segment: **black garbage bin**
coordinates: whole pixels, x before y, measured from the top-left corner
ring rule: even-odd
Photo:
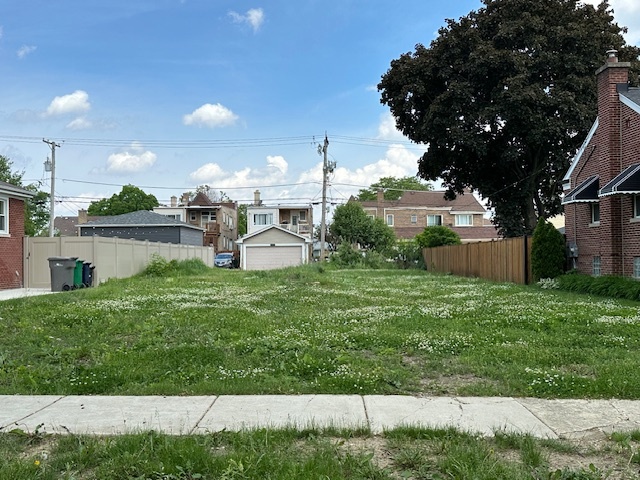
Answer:
[[[71,290],[74,285],[74,273],[76,265],[76,257],[49,257],[48,259],[50,268],[51,282],[51,291],[58,292]]]
[[[91,287],[93,284],[93,271],[95,268],[95,266],[91,266],[91,262],[84,262],[83,267],[82,278],[82,282],[85,287]]]

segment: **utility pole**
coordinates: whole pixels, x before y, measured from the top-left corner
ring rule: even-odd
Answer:
[[[43,139],[43,142],[48,144],[51,149],[51,162],[45,162],[45,171],[51,171],[51,182],[50,203],[49,226],[49,237],[54,237],[54,221],[55,199],[55,151],[56,147],[60,147],[61,145],[56,143],[53,141]]]
[[[326,253],[325,251],[326,233],[326,222],[327,204],[326,193],[328,182],[328,174],[332,172],[335,168],[335,162],[328,162],[327,154],[329,143],[326,132],[323,145],[318,145],[318,153],[323,153],[323,177],[322,200],[321,225],[320,238],[320,260],[324,262]]]

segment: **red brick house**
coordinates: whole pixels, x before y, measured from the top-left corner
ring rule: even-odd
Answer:
[[[424,231],[425,227],[439,225],[447,226],[459,234],[462,241],[467,242],[490,240],[499,238],[498,232],[488,219],[484,217],[486,210],[471,192],[458,196],[453,200],[445,200],[443,191],[418,191],[404,192],[398,200],[385,200],[383,191],[379,190],[377,200],[360,202],[364,210],[370,217],[382,219],[388,225],[392,227],[398,239],[411,239]]]
[[[617,51],[611,50],[605,63],[597,72],[598,115],[582,146],[574,158],[563,180],[565,219],[565,230],[572,266],[581,272],[593,275],[616,275],[640,278],[640,89],[628,86],[630,63],[618,62]]]
[[[33,196],[32,192],[5,182],[0,181],[0,289],[19,288],[23,286],[23,241],[25,230],[25,201]]]

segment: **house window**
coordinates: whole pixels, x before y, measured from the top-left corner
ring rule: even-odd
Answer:
[[[599,224],[600,220],[600,208],[599,203],[592,203],[590,204],[591,212],[591,223],[594,224]]]
[[[457,214],[459,215],[455,215],[455,225],[458,226],[472,226],[473,224],[473,216],[470,214]]]
[[[375,215],[369,214],[368,213],[367,217],[372,220],[376,219],[375,218]]]
[[[599,256],[594,256],[592,262],[592,275],[595,276],[600,276],[601,274],[601,257]]]
[[[640,218],[640,195],[634,195],[634,218]]]
[[[197,219],[197,217],[196,212],[191,212],[190,215],[190,220],[192,221],[196,221]]]
[[[181,221],[181,214],[165,214],[166,217],[180,221]]]
[[[427,215],[427,226],[441,226],[442,224],[442,215]]]
[[[417,222],[417,215],[411,215],[411,224],[416,224]]]
[[[302,210],[299,213],[299,221],[301,222],[305,222],[307,221],[306,216],[306,211]]]
[[[254,225],[269,225],[273,224],[273,215],[274,214],[271,213],[267,214],[254,214]]]
[[[391,214],[387,214],[386,217],[386,222],[388,226],[393,226],[394,224],[394,216]]]
[[[637,279],[640,279],[640,257],[634,257],[633,262],[633,277]]]
[[[6,198],[0,197],[0,234],[9,234],[9,224],[8,199]]]

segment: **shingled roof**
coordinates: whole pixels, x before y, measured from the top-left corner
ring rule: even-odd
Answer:
[[[445,200],[444,195],[445,191],[411,191],[409,192],[404,192],[400,199],[396,200],[384,200],[380,203],[388,207],[429,207],[433,208],[440,207],[446,207],[450,208],[452,212],[467,212],[486,213],[485,209],[471,192],[462,195],[458,195],[454,200]],[[378,200],[360,202],[363,207],[374,207],[378,206]]]
[[[154,212],[142,210],[115,216],[105,216],[81,225],[79,227],[91,227],[98,226],[103,227],[108,226],[112,227],[133,226],[180,226],[200,230],[204,229]]]

